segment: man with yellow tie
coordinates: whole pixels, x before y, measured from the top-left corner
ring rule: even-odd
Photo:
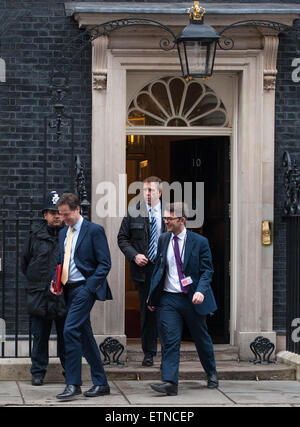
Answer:
[[[66,226],[59,235],[59,245],[60,255],[59,264],[63,265],[61,280],[63,285],[62,290],[66,296],[68,311],[64,331],[66,366],[65,364],[66,378],[66,387],[63,393],[57,395],[57,399],[66,401],[72,399],[81,394],[81,381],[82,355],[90,365],[93,387],[83,394],[87,397],[95,397],[109,394],[110,390],[102,364],[99,349],[94,338],[90,320],[90,312],[96,300],[111,300],[112,296],[106,279],[111,267],[110,253],[104,229],[100,226],[85,220],[80,214],[80,203],[78,197],[71,193],[63,193],[57,204],[60,214]],[[54,292],[53,285],[50,289]]]

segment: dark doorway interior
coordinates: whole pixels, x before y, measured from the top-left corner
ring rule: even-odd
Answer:
[[[127,167],[128,185],[133,181],[142,179],[150,175],[157,175],[163,180],[169,182],[204,182],[204,223],[201,228],[191,230],[202,234],[207,237],[210,243],[215,271],[212,285],[218,305],[218,310],[212,317],[208,316],[209,329],[215,343],[229,343],[230,287],[229,271],[230,237],[230,221],[229,217],[230,205],[230,178],[229,137],[192,137],[187,140],[183,137],[161,136],[145,137],[143,144],[144,150],[135,153],[132,145],[127,153]],[[128,338],[136,338],[140,337],[139,322],[139,309],[138,296],[134,284],[130,282],[128,265],[126,265],[126,308],[125,331]],[[184,334],[184,339],[189,340],[190,336],[186,328]]]
[[[218,310],[212,317],[208,316],[208,325],[215,342],[222,343],[229,342],[229,273],[230,227],[229,215],[230,189],[229,139],[224,137],[214,137],[195,140],[188,140],[171,142],[171,165],[176,165],[171,167],[171,181],[188,182],[204,182],[204,222],[202,228],[191,230],[202,234],[209,239],[214,266],[214,273],[212,285],[217,302]]]

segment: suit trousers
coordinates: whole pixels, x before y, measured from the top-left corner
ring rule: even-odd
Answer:
[[[83,285],[73,289],[66,289],[68,312],[65,324],[64,332],[65,350],[66,384],[71,385],[81,385],[82,356],[84,356],[90,366],[92,380],[94,385],[107,385],[107,381],[105,372],[102,363],[99,349],[93,335],[90,319],[90,313],[95,302],[95,296]]]
[[[145,282],[136,282],[136,286],[139,293],[140,304],[141,322],[141,333],[142,349],[145,355],[150,356],[156,356],[157,350],[157,328],[156,313],[149,310],[146,303],[149,293],[150,286],[152,274],[155,265],[149,262],[145,267],[145,271],[146,275]]]
[[[177,293],[163,292],[160,302],[162,303],[158,309],[158,323],[160,330],[160,336],[163,342],[162,379],[164,381],[178,384],[178,377],[180,358],[180,347],[184,323],[185,321],[196,347],[200,361],[207,375],[211,375],[216,373],[216,368],[213,345],[211,338],[208,332],[206,321],[206,316],[199,315],[194,309],[187,295],[183,293]]]

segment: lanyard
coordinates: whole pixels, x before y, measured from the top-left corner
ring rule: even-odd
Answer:
[[[179,264],[182,274],[185,275],[184,272],[184,265],[182,260],[184,251],[185,249],[187,237],[187,235],[185,235],[184,241],[182,249],[180,256],[180,258],[179,260],[175,252],[174,247],[174,238],[171,239],[173,239],[172,242],[173,250],[175,258]],[[179,242],[178,245],[179,247]]]

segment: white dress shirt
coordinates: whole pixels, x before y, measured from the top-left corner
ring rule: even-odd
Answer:
[[[182,293],[182,288],[179,279],[174,250],[174,234],[172,234],[169,244],[167,252],[166,276],[164,287],[164,291],[175,293]],[[179,252],[181,256],[182,263],[184,263],[184,258],[186,242],[186,227],[178,236],[178,240]]]
[[[82,281],[86,279],[84,277],[77,268],[75,263],[74,260],[75,249],[83,221],[83,217],[81,215],[79,220],[73,227],[74,230],[73,235],[71,251],[71,254],[69,270],[68,282],[72,283]],[[70,226],[67,231],[64,246],[66,249],[66,244],[68,236],[70,231]]]

